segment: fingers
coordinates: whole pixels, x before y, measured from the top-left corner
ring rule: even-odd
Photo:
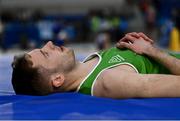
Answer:
[[[118,44],[117,42],[117,47],[120,48],[125,48],[132,49],[132,45],[131,47],[132,44],[131,43],[123,42],[119,42]]]
[[[145,39],[149,39],[144,33],[140,32],[138,34]]]
[[[137,38],[130,35],[131,34],[126,34],[124,37],[117,42],[116,46],[120,48],[124,48],[124,46],[121,46],[122,41],[124,43],[126,43],[130,44],[134,43],[134,42]]]
[[[127,40],[125,36],[119,40],[116,44],[116,47],[123,49],[124,47],[119,44],[122,42],[128,41]]]
[[[126,36],[123,37],[123,38],[118,41],[119,42],[123,41],[127,41]]]
[[[155,42],[144,34],[145,33],[139,32],[140,33],[135,32],[132,32],[125,35],[129,35],[136,38],[140,38],[141,37],[147,41],[148,41],[153,44]]]
[[[133,36],[129,35],[125,35],[126,40],[129,42],[130,41],[132,43],[134,43],[135,40],[137,40],[137,38]]]
[[[128,40],[130,37],[131,40],[132,41],[136,39],[141,37],[142,36],[138,34],[140,33],[134,32],[130,32],[132,33],[127,33],[123,38],[119,40],[119,42],[122,41],[130,41]],[[131,39],[132,36],[134,38]]]
[[[134,41],[143,39],[144,40],[150,42],[152,45],[154,42],[154,41],[148,37],[143,33],[142,32],[138,33],[136,32],[132,32],[127,34],[121,39],[120,39],[116,46],[120,48],[122,48],[126,47],[127,45],[125,47],[124,43],[123,46],[119,43],[123,42],[128,43],[130,44],[133,44],[134,42]]]
[[[154,41],[145,35],[145,34],[141,32],[137,34],[139,34],[139,36],[140,36],[147,41],[151,42],[153,45]]]
[[[141,36],[136,32],[132,32],[125,35],[127,35],[134,36],[132,37],[138,38]]]

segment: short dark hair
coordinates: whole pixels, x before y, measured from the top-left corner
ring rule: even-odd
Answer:
[[[16,94],[34,95],[46,95],[50,93],[51,92],[50,89],[44,81],[47,81],[48,79],[48,70],[42,67],[34,67],[32,66],[33,64],[31,60],[29,59],[28,54],[21,54],[23,55],[15,56],[12,65],[13,70],[12,75],[12,83],[14,90]],[[43,75],[46,75],[46,77],[43,77]]]

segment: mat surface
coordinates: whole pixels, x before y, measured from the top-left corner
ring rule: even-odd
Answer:
[[[45,96],[32,96],[14,95],[14,93],[10,81],[11,75],[11,71],[10,64],[12,60],[12,56],[1,56],[0,59],[0,119],[16,120],[23,119],[180,119],[180,98],[164,98],[142,99],[133,99],[117,100],[93,97],[76,93],[68,93],[56,94]]]

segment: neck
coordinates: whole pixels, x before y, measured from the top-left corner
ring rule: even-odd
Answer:
[[[65,82],[61,88],[63,91],[67,92],[71,91],[75,91],[83,80],[91,70],[90,65],[87,63],[82,63],[77,61],[73,69],[69,73],[65,75]]]

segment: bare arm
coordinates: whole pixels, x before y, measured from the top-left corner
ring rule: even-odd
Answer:
[[[98,90],[102,93],[97,93],[97,95],[96,96],[112,98],[117,98],[115,99],[124,98],[142,98],[161,97],[180,97],[180,76],[171,75],[155,74],[142,74],[122,72],[115,73],[111,73],[111,71],[105,73],[101,76],[104,76],[103,87],[101,90]],[[118,76],[121,75],[123,76]]]
[[[169,69],[171,73],[176,75],[180,75],[180,59],[178,59],[170,55],[165,52],[164,52],[153,45],[153,40],[152,40],[142,33],[138,34],[139,33],[131,33],[129,34],[128,34],[118,42],[117,47],[122,48],[128,48],[134,51],[139,54],[144,54],[154,59],[163,65],[168,69]]]
[[[176,75],[180,75],[180,59],[178,59],[157,48],[153,47],[152,47],[148,49],[149,50],[144,53],[149,56],[150,57],[151,57],[163,65],[168,69],[169,69],[171,73]]]

